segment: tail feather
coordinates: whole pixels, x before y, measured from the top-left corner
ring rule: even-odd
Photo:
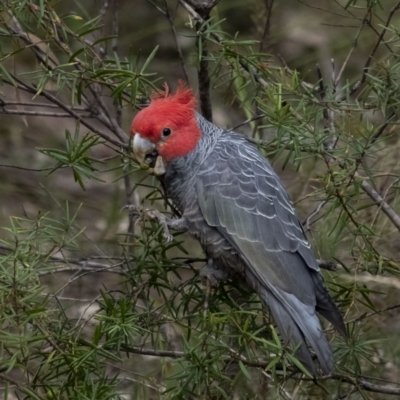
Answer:
[[[332,352],[329,344],[323,332],[318,318],[312,307],[301,303],[292,295],[281,292],[280,294],[282,298],[278,299],[275,295],[264,289],[259,292],[261,297],[269,306],[272,314],[280,332],[284,338],[285,342],[295,346],[301,343],[300,347],[297,352],[297,356],[312,375],[317,376],[316,369],[306,344],[306,339],[310,344],[316,353],[323,375],[330,374],[334,367],[334,361]]]
[[[346,330],[343,318],[337,306],[334,301],[329,294],[326,288],[323,278],[321,274],[317,272],[311,271],[311,277],[314,283],[317,303],[316,308],[317,312],[321,314],[325,318],[345,337],[347,336]]]
[[[307,370],[314,376],[316,376],[317,372],[315,365],[305,343],[304,336],[294,321],[289,314],[275,298],[271,294],[266,302],[267,302],[276,323],[286,345],[292,345],[294,348],[300,344],[296,354]]]

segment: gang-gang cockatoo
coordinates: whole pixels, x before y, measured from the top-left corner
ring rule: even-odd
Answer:
[[[294,208],[280,180],[266,159],[259,153],[258,149],[241,135],[212,124],[196,112],[196,99],[192,90],[181,83],[175,93],[170,94],[168,88],[160,94],[154,95],[149,106],[138,113],[132,122],[133,148],[137,161],[148,166],[149,172],[159,176],[167,195],[183,216],[178,219],[163,218],[162,222],[172,229],[185,230],[199,240],[209,261],[202,273],[214,282],[230,275],[244,280],[268,307],[286,344],[299,347],[296,355],[313,375],[332,373],[334,366],[332,351],[321,327],[317,312],[333,324],[339,332],[345,335],[345,326],[340,312],[326,289],[319,267]],[[307,342],[311,345],[319,361],[320,372],[316,366],[307,347]]]

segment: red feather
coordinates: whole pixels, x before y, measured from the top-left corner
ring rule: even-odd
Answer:
[[[177,157],[185,156],[195,148],[201,136],[201,132],[198,126],[195,114],[197,101],[192,89],[186,86],[185,82],[179,81],[178,87],[174,94],[170,94],[169,85],[165,84],[165,90],[152,95],[150,105],[145,109],[140,111],[133,120],[131,130],[132,135],[137,133],[151,141],[158,144],[158,153],[167,161]],[[162,134],[163,128],[170,128],[173,132],[167,137],[163,138]]]

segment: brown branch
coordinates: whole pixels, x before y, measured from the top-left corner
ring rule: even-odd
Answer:
[[[54,103],[59,105],[59,107],[70,113],[70,114],[84,126],[94,133],[98,134],[102,138],[118,147],[125,149],[128,149],[128,145],[124,143],[118,141],[112,138],[106,134],[99,130],[89,123],[77,113],[70,109],[59,100],[55,97],[48,93],[43,91],[39,94],[46,98]]]
[[[310,229],[310,225],[311,219],[315,216],[319,214],[320,210],[324,207],[327,202],[327,200],[322,200],[318,205],[302,223],[303,226],[305,231],[308,232]]]
[[[379,194],[378,194],[365,180],[361,182],[361,187],[364,192],[379,206],[396,228],[400,231],[400,218],[397,214]],[[357,178],[361,178],[357,171],[354,175]]]
[[[101,89],[100,85],[96,84],[94,88],[93,85],[89,85],[89,89],[95,98],[98,105],[99,105],[100,110],[98,117],[99,120],[107,125],[107,126],[114,134],[117,138],[123,142],[127,141],[127,136],[125,132],[121,129],[117,122],[112,116],[109,111],[109,107],[105,104],[102,98],[101,93],[99,93]]]
[[[385,308],[368,313],[365,314],[351,320],[346,321],[347,324],[351,323],[355,323],[361,321],[366,318],[368,318],[372,316],[381,314],[383,312],[389,311],[400,308],[400,304],[396,304]]]
[[[39,111],[17,110],[9,110],[2,108],[0,108],[0,114],[11,115],[37,116],[41,116],[55,118],[75,118],[69,113],[47,112],[43,111]],[[96,118],[92,115],[88,114],[89,115],[81,115],[82,118]]]
[[[395,13],[400,7],[400,1],[395,5],[393,6],[391,10],[384,26],[373,48],[370,53],[366,62],[363,68],[361,79],[355,83],[352,87],[350,91],[350,95],[354,94],[365,81],[369,72],[371,63],[376,52],[379,46],[383,40],[388,27]]]
[[[189,80],[187,71],[182,51],[181,47],[179,43],[176,30],[174,24],[173,19],[169,10],[168,5],[166,0],[164,0],[165,13],[164,14],[168,20],[170,25],[171,30],[175,44],[178,55],[180,62],[183,75],[186,82],[189,83]]]
[[[44,168],[38,169],[28,168],[17,166],[5,164],[0,164],[0,168],[11,168],[16,169],[33,172],[42,172],[52,170],[54,169],[54,167]],[[60,167],[63,168],[64,168],[64,166]]]
[[[325,102],[326,94],[326,87],[325,87],[323,78],[321,70],[319,64],[317,64],[317,72],[318,76],[319,90],[318,90],[321,100],[322,104],[323,103]],[[325,133],[328,133],[329,129],[329,120],[328,111],[327,107],[324,107],[323,110],[324,125],[324,129]]]
[[[264,87],[269,87],[268,83],[261,77],[257,74],[255,72],[245,59],[239,53],[239,63],[243,69],[251,74],[254,78],[257,83]],[[187,1],[183,0],[178,0],[179,2],[187,11],[195,21],[201,23],[199,24],[204,24],[206,21],[195,11],[191,5],[189,5]],[[222,44],[223,40],[217,33],[211,31],[211,36],[217,43]]]
[[[342,267],[341,265],[334,262],[327,261],[323,260],[317,259],[317,262],[320,268],[331,271],[338,271],[336,270],[342,269]]]
[[[210,1],[194,0],[189,0],[190,3],[193,7],[194,11],[201,18],[196,20],[197,40],[197,46],[199,53],[199,59],[198,82],[199,90],[200,108],[203,115],[206,119],[212,122],[212,108],[210,94],[210,87],[211,85],[209,73],[209,63],[207,59],[208,55],[207,45],[207,41],[202,38],[202,31],[205,27],[209,18],[211,10],[217,3],[217,1],[209,0]]]
[[[36,107],[55,108],[59,108],[57,105],[49,103],[32,102],[14,101],[5,101],[1,99],[0,100],[0,107],[9,106],[19,106]],[[87,107],[73,106],[72,105],[71,109],[78,111],[90,111]]]
[[[387,394],[400,395],[400,388],[374,384],[361,377],[353,377],[342,374],[335,373],[327,376],[312,378],[316,381],[322,381],[330,379],[348,383],[358,388],[373,392]],[[186,359],[191,355],[181,351],[148,349],[141,347],[132,347],[121,344],[121,349],[127,353],[144,355],[156,357],[179,359]],[[252,367],[265,369],[269,365],[269,361],[263,360],[250,360],[236,352],[227,349],[227,354],[231,355],[222,358],[229,362],[237,362],[241,361],[244,364]],[[79,339],[79,342],[87,346],[92,346],[92,344],[83,339]],[[310,380],[310,378],[304,378],[300,377],[299,380]]]
[[[27,395],[31,398],[33,393],[38,399],[42,400],[46,400],[48,397],[44,397],[39,394],[32,389],[29,388],[29,384],[25,382],[21,382],[14,379],[10,377],[6,374],[0,373],[0,380],[5,381],[3,382],[8,382],[14,385],[23,393]]]
[[[334,86],[336,87],[337,86],[344,71],[354,51],[358,44],[358,40],[363,28],[364,28],[367,17],[367,14],[366,14],[358,31],[353,42],[353,44],[349,52],[346,57],[345,61],[344,61],[340,70],[337,76],[334,81]],[[372,3],[366,12],[369,13],[370,11],[370,7],[372,7]]]
[[[267,115],[265,114],[260,114],[262,115],[257,115],[244,121],[239,124],[235,126],[231,129],[230,130],[234,131],[240,127],[254,121],[264,118]],[[255,138],[250,138],[253,139]]]
[[[127,144],[118,141],[112,138],[105,133],[96,128],[79,114],[72,109],[66,105],[59,99],[43,90],[38,94],[43,97],[55,104],[60,108],[67,112],[84,126],[94,133],[98,135],[102,138],[120,148],[128,149]],[[37,95],[37,89],[26,84],[19,79],[15,76],[12,76],[13,80],[18,83],[17,88],[21,89],[29,93]],[[3,78],[3,82],[4,82],[12,86],[15,86],[13,82],[8,81],[8,80]]]
[[[274,2],[274,0],[264,0],[264,4],[266,9],[266,20],[263,34],[260,43],[259,51],[262,52],[269,38],[270,34],[270,28],[271,22],[272,10]]]

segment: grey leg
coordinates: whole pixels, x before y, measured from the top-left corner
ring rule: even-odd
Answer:
[[[182,231],[187,231],[188,228],[186,219],[184,217],[177,219],[172,219],[167,217],[156,209],[144,209],[140,207],[130,205],[123,208],[128,208],[131,214],[137,215],[142,218],[148,218],[149,220],[156,221],[162,226],[163,230],[163,236],[167,242],[171,242],[173,240],[173,236],[170,234],[169,229],[177,230]]]
[[[209,259],[206,265],[200,270],[199,274],[200,276],[203,280],[204,281],[208,280],[212,287],[214,287],[218,286],[220,282],[226,281],[229,277],[229,275],[226,271],[215,266],[213,260]]]

